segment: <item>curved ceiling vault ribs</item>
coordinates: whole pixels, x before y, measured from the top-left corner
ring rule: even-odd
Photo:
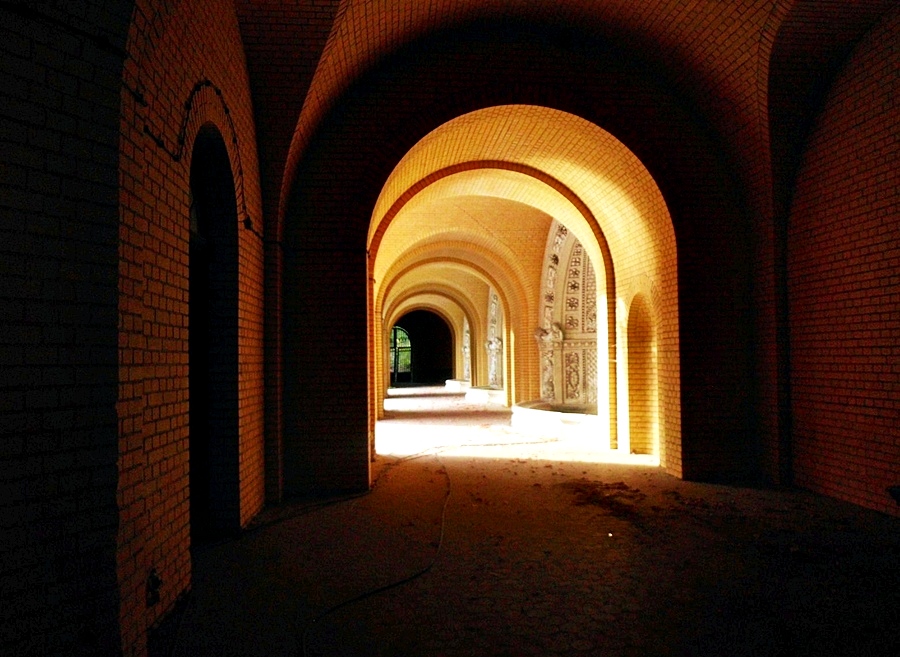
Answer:
[[[377,245],[382,220],[393,218],[412,198],[442,178],[469,170],[490,168],[523,174],[553,189],[579,210],[591,226],[595,238],[607,240],[613,250],[615,242],[632,242],[635,223],[629,220],[641,217],[655,229],[667,230],[674,237],[665,202],[653,178],[637,157],[613,135],[592,123],[572,114],[544,107],[506,104],[465,114],[435,129],[410,150],[394,169],[376,203],[369,235],[370,245]],[[590,241],[586,230],[571,225],[583,242]],[[520,188],[523,202],[529,203],[533,191],[526,195]]]
[[[568,216],[573,220],[579,213],[592,229],[595,238],[605,245],[605,238],[596,228],[598,224],[592,212],[573,190],[549,173],[534,166],[513,161],[488,159],[457,162],[426,174],[399,195],[388,210],[381,215],[382,198],[376,206],[369,232],[369,251],[377,251],[389,225],[401,212],[424,202],[429,202],[436,198],[450,198],[483,196],[506,199],[544,211],[549,217]],[[520,174],[532,180],[517,180],[506,173]],[[550,189],[539,191],[535,189],[534,182],[539,182]],[[392,176],[385,188],[386,193],[397,178]],[[572,213],[565,205],[570,205],[577,213]],[[581,235],[587,241],[587,235]],[[473,141],[480,141],[477,136]]]
[[[397,271],[390,277],[390,281],[379,294],[376,300],[376,311],[383,315],[388,307],[414,287],[443,284],[458,290],[472,289],[476,285],[487,287],[504,285],[505,281],[496,276],[493,276],[477,263],[474,263],[462,253],[456,256],[446,254],[434,255],[429,258],[422,258],[398,264]]]
[[[396,298],[407,290],[403,286],[404,278],[412,278],[414,284],[418,284],[421,277],[415,277],[415,273],[428,274],[428,267],[452,267],[494,289],[500,298],[501,305],[508,314],[510,307],[524,308],[529,306],[527,292],[520,284],[520,280],[510,272],[504,263],[499,263],[487,253],[479,253],[467,245],[461,245],[462,249],[447,253],[440,253],[399,264],[397,273],[390,277],[390,281],[378,293],[376,299],[376,311],[389,307],[394,303]]]
[[[376,203],[369,229],[369,251],[374,257],[373,272],[380,299],[401,261],[430,241],[445,240],[454,229],[472,244],[491,244],[505,222],[472,221],[472,212],[465,211],[466,204],[482,198],[503,199],[546,216],[544,227],[531,233],[546,235],[550,217],[568,226],[584,245],[592,262],[603,263],[608,300],[616,299],[616,272],[612,271],[614,261],[628,273],[629,254],[635,252],[635,243],[644,245],[641,251],[655,254],[650,263],[674,262],[675,246],[674,232],[666,205],[653,179],[634,154],[605,130],[579,117],[549,108],[519,105],[494,107],[466,114],[439,127],[420,141],[395,167]],[[674,285],[674,277],[651,267],[650,277]],[[518,235],[511,238],[520,242],[530,232],[517,222]],[[525,278],[518,278],[526,290],[536,285]],[[456,210],[457,222],[449,220]]]
[[[438,283],[430,283],[411,287],[397,297],[389,308],[385,309],[383,315],[385,319],[385,328],[390,328],[406,313],[419,308],[413,306],[421,300],[427,300],[432,297],[444,299],[450,304],[456,307],[472,326],[476,320],[480,320],[482,314],[469,302],[465,295],[465,291],[446,285]]]
[[[675,0],[665,3],[647,4],[624,0],[540,0],[519,4],[480,0],[446,0],[438,7],[415,0],[342,0],[296,124],[282,181],[282,214],[296,168],[312,136],[322,120],[356,82],[391,54],[437,31],[450,29],[480,20],[536,20],[595,39],[600,38],[630,44],[642,44],[643,55],[673,81],[715,125],[717,132],[741,145],[757,140],[765,120],[764,104],[756,96],[761,63],[768,60],[770,43],[759,38],[760,30],[771,20],[772,0],[746,0],[742,20],[734,21],[729,13],[716,10],[715,3],[686,3]],[[745,182],[760,187],[759,172],[765,169],[766,149],[758,148],[741,151],[760,155],[741,167]],[[684,39],[684,34],[702,34],[704,38]]]
[[[416,241],[415,231],[421,227],[421,223],[410,221],[405,223],[405,231],[392,241],[400,244],[387,244],[382,253],[382,257],[377,259],[378,268],[375,278],[376,289],[381,290],[376,294],[380,298],[389,291],[398,273],[407,271],[423,262],[458,260],[462,262],[479,263],[494,284],[507,280],[522,281],[525,290],[529,288],[528,282],[531,261],[537,261],[536,256],[526,257],[521,250],[516,250],[500,236],[495,242],[491,242],[492,237],[498,234],[500,230],[492,231],[486,227],[468,232],[461,230],[433,233]],[[478,260],[470,260],[474,255]],[[537,251],[532,245],[531,251]]]

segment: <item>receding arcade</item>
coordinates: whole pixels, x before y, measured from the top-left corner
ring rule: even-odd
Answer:
[[[368,240],[370,294],[369,343],[376,348],[370,355],[370,429],[381,413],[387,385],[387,337],[400,311],[417,304],[432,304],[451,317],[458,355],[468,348],[474,363],[467,383],[500,388],[508,405],[548,397],[547,378],[569,368],[595,397],[600,428],[595,438],[598,451],[611,448],[659,455],[661,464],[679,475],[677,463],[666,461],[667,445],[680,452],[678,326],[675,240],[672,224],[660,192],[644,166],[623,144],[604,130],[576,116],[548,108],[518,105],[493,107],[467,114],[434,130],[407,153],[386,182],[372,215]],[[576,292],[581,282],[562,280],[567,274],[580,276],[581,259],[593,274],[596,299],[591,334],[563,311],[587,302],[566,292],[566,283]],[[595,347],[581,359],[592,364],[586,369],[570,346],[565,364],[561,363],[566,334],[595,338]],[[502,355],[502,378],[488,376],[492,348]],[[492,298],[500,310],[502,330],[492,337]],[[557,339],[556,363],[549,343]],[[579,389],[580,402],[589,395]],[[468,345],[460,337],[470,335]]]

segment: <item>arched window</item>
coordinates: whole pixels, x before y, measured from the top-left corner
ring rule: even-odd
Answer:
[[[390,344],[390,372],[391,384],[409,382],[411,379],[411,344],[409,336],[406,330],[398,326],[394,326],[391,331]]]

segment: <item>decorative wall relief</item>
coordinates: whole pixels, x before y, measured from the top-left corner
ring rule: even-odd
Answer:
[[[555,400],[554,367],[553,350],[544,350],[541,355],[541,398],[545,400]]]
[[[556,400],[555,372],[556,354],[560,349],[563,338],[563,332],[559,324],[553,324],[546,328],[538,328],[535,332],[535,338],[538,342],[541,355],[541,399],[552,401]]]
[[[463,380],[471,382],[471,333],[467,317],[463,319],[463,339],[462,343],[463,361]]]
[[[502,326],[502,319],[498,295],[492,289],[489,297],[488,320],[488,339],[485,345],[488,365],[488,385],[493,388],[503,388],[502,349],[503,344],[501,336]]]
[[[597,358],[597,351],[595,347],[594,349],[586,349],[584,352],[584,375],[583,379],[584,385],[584,394],[585,402],[597,404],[597,381],[598,377]]]
[[[562,225],[555,222],[550,229],[545,255],[545,266],[542,284],[542,298],[541,323],[535,333],[540,353],[541,373],[541,398],[547,401],[577,405],[597,403],[597,321],[596,276],[593,266],[579,241]]]
[[[592,265],[589,259],[585,257],[583,284],[582,324],[584,332],[596,334],[597,328],[597,307],[596,276]]]
[[[581,397],[581,369],[580,364],[581,360],[577,352],[569,352],[565,354],[565,402],[578,402]]]

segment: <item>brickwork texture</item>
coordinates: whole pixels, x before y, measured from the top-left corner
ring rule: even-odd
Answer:
[[[472,333],[472,383],[488,382],[487,340],[491,294],[499,297],[504,389],[509,404],[541,396],[540,327],[549,226],[558,220],[578,237],[598,274],[598,386],[604,386],[611,442],[627,430],[633,451],[656,453],[667,472],[695,480],[796,485],[889,514],[899,513],[885,489],[900,484],[900,261],[898,90],[900,11],[892,0],[647,0],[299,0],[54,0],[38,3],[0,2],[0,358],[0,654],[145,656],[156,627],[191,589],[191,550],[202,542],[240,532],[264,506],[292,496],[368,489],[374,430],[387,387],[387,332],[404,313],[425,310],[444,318],[452,336],[453,374],[460,377],[463,325]]]

